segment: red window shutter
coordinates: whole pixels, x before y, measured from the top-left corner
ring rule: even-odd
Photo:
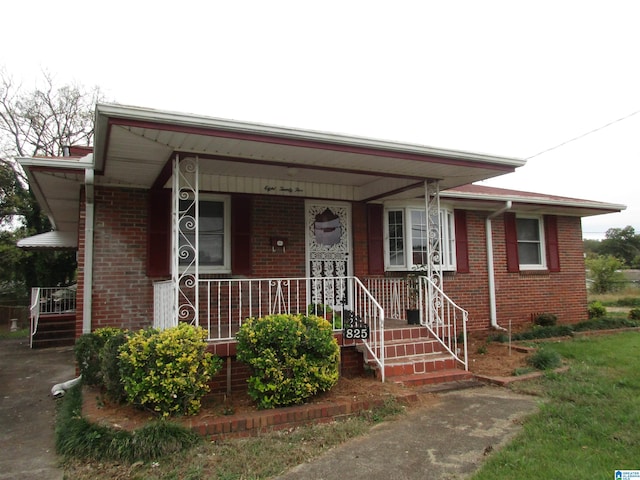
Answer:
[[[368,253],[369,275],[380,275],[384,274],[384,239],[383,216],[383,206],[379,204],[367,204],[367,226],[368,248]]]
[[[519,264],[518,245],[516,223],[516,215],[512,212],[505,212],[504,215],[505,241],[506,245],[507,263],[507,271],[512,273],[520,271]]]
[[[557,216],[553,215],[544,215],[544,225],[546,246],[547,266],[549,271],[554,272],[560,272],[560,260],[558,238]]]
[[[252,271],[251,227],[252,202],[250,195],[233,195],[231,201],[231,241],[232,247],[231,260],[232,270],[233,274],[244,275],[250,275]]]
[[[164,189],[158,189],[156,190],[151,190],[149,195],[148,210],[147,247],[147,275],[150,277],[166,277],[170,275],[170,256],[171,234],[171,191]]]
[[[459,273],[470,273],[469,257],[467,221],[467,212],[463,210],[459,210],[455,209],[454,213],[456,248],[456,271]]]

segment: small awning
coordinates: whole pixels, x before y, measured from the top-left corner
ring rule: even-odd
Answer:
[[[21,239],[17,243],[17,247],[25,249],[77,249],[77,235],[75,232],[65,231],[52,231],[40,234]]]

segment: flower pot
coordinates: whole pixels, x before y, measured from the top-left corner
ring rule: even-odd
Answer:
[[[419,325],[420,323],[420,310],[416,309],[407,309],[406,312],[407,323],[410,325]]]

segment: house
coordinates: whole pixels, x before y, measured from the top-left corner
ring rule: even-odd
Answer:
[[[78,252],[77,298],[75,314],[76,336],[106,326],[137,329],[153,325],[162,328],[183,320],[204,326],[217,354],[234,356],[234,335],[245,317],[277,312],[300,312],[315,304],[329,314],[343,349],[343,367],[358,369],[365,360],[378,369],[381,378],[466,367],[466,331],[526,325],[536,311],[553,313],[565,324],[585,319],[587,308],[580,217],[620,211],[625,206],[494,188],[473,184],[523,167],[524,160],[364,138],[242,122],[111,104],[96,106],[94,149],[72,148],[65,158],[20,158],[37,199],[56,230],[24,241],[22,245],[73,246]],[[419,327],[406,327],[406,308],[419,310]],[[408,283],[407,272],[421,272],[418,283]]]

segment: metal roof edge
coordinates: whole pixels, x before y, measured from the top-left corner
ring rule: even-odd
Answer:
[[[441,197],[450,198],[458,198],[463,199],[496,201],[498,202],[511,201],[515,203],[524,203],[545,205],[596,209],[621,211],[627,209],[626,205],[562,197],[555,198],[523,195],[507,194],[502,195],[498,194],[485,194],[479,193],[463,192],[452,190],[445,190],[439,193]]]
[[[98,156],[98,161],[103,161],[100,157],[103,138],[108,128],[107,122],[108,118],[128,119],[216,129],[242,133],[261,134],[271,136],[361,147],[434,156],[445,158],[455,158],[473,161],[493,163],[516,168],[524,165],[526,161],[520,158],[493,155],[481,153],[430,147],[429,146],[356,136],[264,124],[239,121],[193,114],[106,103],[98,103],[96,109],[95,150]]]

